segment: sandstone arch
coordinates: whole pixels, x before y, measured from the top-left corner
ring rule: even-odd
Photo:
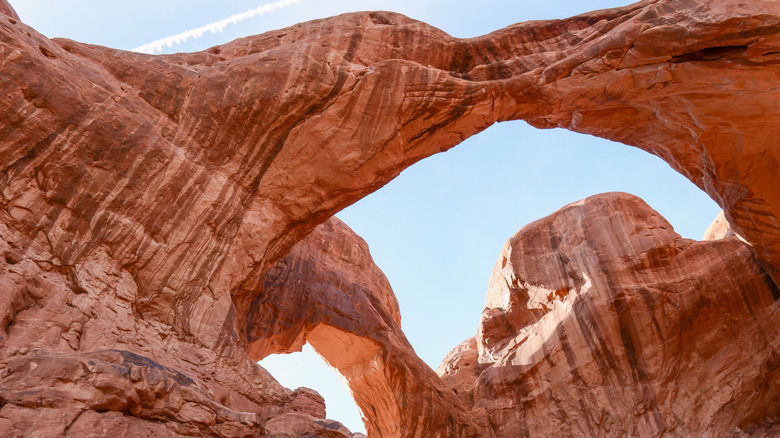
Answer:
[[[472,419],[455,395],[416,354],[401,330],[401,320],[396,299],[384,274],[374,265],[366,243],[338,219],[333,218],[318,227],[277,264],[265,278],[263,290],[252,304],[247,323],[250,358],[258,360],[272,353],[284,353],[300,349],[306,341],[339,373],[348,384],[361,411],[369,436],[449,437],[454,436],[478,436]]]
[[[15,364],[3,381],[3,412],[15,411],[18,427],[32,427],[43,411],[62,416],[63,432],[84,413],[106,408],[132,413],[127,422],[159,417],[173,426],[179,421],[173,411],[155,412],[156,399],[130,365],[161,373],[174,382],[192,382],[197,388],[172,401],[198,430],[220,431],[250,423],[257,427],[290,408],[293,395],[277,387],[245,357],[246,317],[268,271],[297,242],[341,208],[381,186],[414,162],[446,149],[497,121],[523,118],[538,127],[558,126],[631,144],[661,157],[719,202],[734,230],[751,244],[763,266],[777,283],[780,249],[777,148],[780,10],[776,1],[652,0],[557,21],[521,23],[479,38],[459,40],[419,22],[391,13],[360,13],[311,22],[230,43],[206,52],[153,57],[62,40],[50,41],[19,21],[6,1],[0,0],[0,95],[0,188],[2,192],[3,280],[3,365]],[[139,394],[131,404],[73,402],[79,408],[66,415],[56,400],[79,399],[67,380],[92,389],[74,364],[59,380],[35,384],[31,368],[63,361],[103,363],[118,391]],[[149,363],[121,352],[92,357],[90,353],[118,348],[156,360]],[[11,397],[28,384],[35,388],[29,400]],[[54,385],[62,392],[50,399],[41,396]],[[167,355],[170,350],[186,350],[186,360]],[[250,420],[238,415],[251,407],[255,415]],[[34,324],[41,319],[52,320],[44,329]],[[241,394],[221,397],[228,387]]]

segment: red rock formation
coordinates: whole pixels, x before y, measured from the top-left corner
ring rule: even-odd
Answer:
[[[482,436],[724,436],[738,428],[749,430],[755,425],[776,419],[780,394],[780,294],[746,245],[735,237],[700,243],[679,237],[661,216],[631,194],[609,193],[568,205],[550,216],[521,228],[506,244],[491,277],[487,300],[476,339],[470,339],[446,358],[438,371],[481,420]]]
[[[190,436],[249,437],[291,428],[320,432],[317,436],[348,437],[352,435],[332,431],[332,422],[323,421],[325,410],[322,398],[304,390],[291,391],[282,387],[264,370],[248,359],[234,327],[212,327],[217,345],[207,347],[172,330],[170,326],[138,317],[135,313],[135,284],[132,278],[112,261],[104,249],[70,269],[49,251],[48,242],[31,240],[0,223],[0,310],[6,315],[0,336],[2,363],[0,367],[0,435],[5,437],[64,436],[82,437],[99,430],[101,435],[130,436]],[[220,312],[220,306],[231,308],[229,300],[223,299],[193,324],[209,325],[209,314]]]
[[[0,341],[0,431],[12,436],[49,433],[79,435],[93,422],[113,432],[133,429],[158,434],[258,434],[278,416],[281,433],[320,427],[315,419],[291,413],[295,395],[277,384],[247,357],[247,314],[264,292],[264,275],[302,238],[340,209],[386,183],[406,167],[501,120],[524,119],[539,127],[560,126],[621,141],[659,155],[718,201],[736,232],[752,244],[764,266],[775,276],[780,263],[780,195],[777,191],[778,73],[779,5],[775,1],[656,0],[558,21],[522,23],[477,39],[459,40],[426,25],[392,13],[359,13],[306,23],[191,54],[148,56],[68,41],[48,39],[21,23],[5,0],[0,0],[0,229],[2,240],[0,318],[5,323]],[[433,417],[409,434],[454,429],[467,422],[454,408],[452,418]],[[397,335],[389,321],[387,335]]]
[[[272,353],[299,350],[306,341],[332,366],[338,371],[347,383],[364,417],[369,436],[443,437],[477,436],[468,414],[457,398],[416,354],[400,329],[400,315],[395,297],[384,275],[373,263],[367,244],[338,219],[333,218],[319,227],[301,242],[268,273],[265,279],[263,293],[253,302],[247,321],[250,357],[258,360]]]
[[[15,11],[6,0],[0,0],[0,14],[4,14],[10,17],[15,20],[19,20],[19,18]]]

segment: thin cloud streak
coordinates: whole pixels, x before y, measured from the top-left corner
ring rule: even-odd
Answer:
[[[177,34],[165,37],[132,49],[131,51],[150,54],[162,52],[163,48],[181,44],[191,38],[194,39],[201,38],[205,32],[210,32],[212,33],[221,32],[230,24],[235,24],[258,15],[263,15],[283,8],[288,7],[300,2],[300,0],[280,0],[274,2],[261,5],[255,8],[206,25]]]

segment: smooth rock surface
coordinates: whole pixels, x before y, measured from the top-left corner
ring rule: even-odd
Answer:
[[[680,238],[670,224],[638,198],[622,193],[608,193],[581,200],[520,229],[506,244],[493,271],[478,334],[451,353],[437,370],[481,422],[481,436],[584,436],[666,436],[670,437],[725,436],[737,428],[749,432],[777,419],[780,394],[780,294],[749,248],[735,236],[705,243]]]
[[[724,212],[722,210],[716,217],[710,225],[709,225],[702,238],[703,241],[716,240],[733,236],[735,235],[728,221],[726,220]]]

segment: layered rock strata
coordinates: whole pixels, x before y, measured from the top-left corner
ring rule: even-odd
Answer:
[[[521,228],[505,245],[490,279],[486,305],[476,337],[466,341],[448,356],[437,370],[481,421],[483,436],[615,436],[726,436],[737,429],[750,431],[776,419],[780,400],[780,293],[748,247],[735,236],[701,243],[679,237],[668,222],[638,198],[620,192],[595,196],[565,207],[550,216]]]
[[[271,424],[289,432],[320,427],[315,416],[295,410],[296,398],[309,396],[282,388],[246,355],[276,333],[248,332],[251,309],[264,295],[266,274],[294,245],[340,209],[382,186],[412,163],[453,146],[497,121],[523,118],[538,127],[559,126],[636,145],[663,158],[720,203],[735,232],[749,241],[763,266],[776,278],[780,260],[777,154],[780,7],[776,1],[656,0],[561,20],[521,23],[479,38],[462,40],[397,14],[377,12],[344,15],[246,38],[199,53],[149,56],[64,40],[49,40],[21,22],[6,0],[0,0],[0,227],[2,241],[0,316],[4,323],[0,339],[0,431],[9,436],[80,434],[92,423],[116,433],[133,430],[143,435],[267,435]],[[449,416],[421,417],[413,431],[378,430],[376,436],[455,430],[471,431],[455,400]],[[349,322],[334,331],[312,331],[337,340]],[[388,337],[399,335],[389,319],[383,333]],[[397,361],[413,367],[414,356]],[[303,429],[282,424],[300,421]],[[319,433],[337,433],[323,425]]]
[[[208,347],[173,330],[170,326],[138,317],[134,300],[137,290],[132,278],[112,261],[103,248],[96,255],[69,269],[52,253],[47,241],[33,241],[0,223],[0,308],[5,316],[0,334],[0,435],[7,437],[79,437],[90,436],[167,437],[190,436],[239,437],[288,437],[311,436],[339,438],[353,436],[347,429],[335,422],[325,420],[325,406],[321,396],[305,388],[292,391],[281,386],[264,370],[247,357],[245,348],[234,330],[211,326],[218,345]],[[195,324],[210,325],[210,315],[218,313],[226,301],[206,311]]]

